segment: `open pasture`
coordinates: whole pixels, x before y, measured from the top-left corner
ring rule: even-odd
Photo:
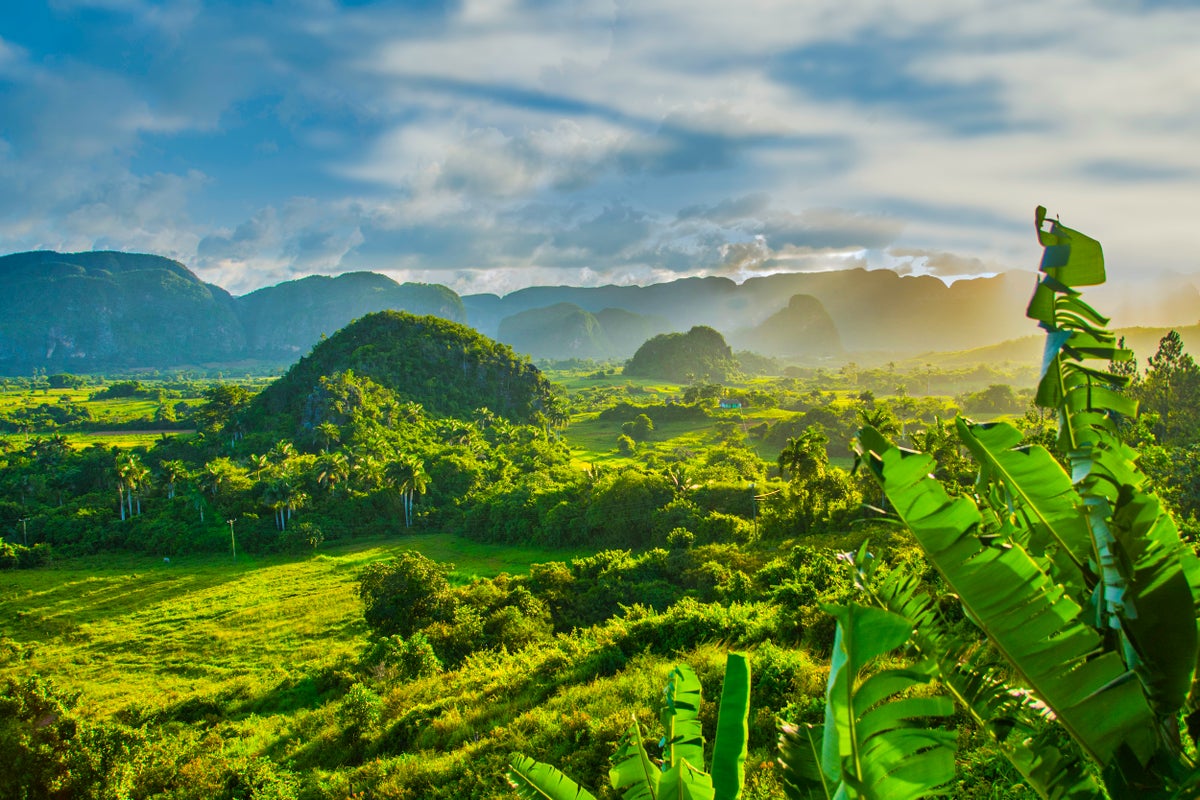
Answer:
[[[0,673],[31,669],[79,692],[94,714],[107,715],[131,706],[161,707],[195,696],[258,694],[293,673],[333,664],[356,655],[367,641],[355,579],[363,566],[413,548],[433,559],[456,564],[450,580],[463,584],[473,577],[525,572],[531,563],[568,559],[580,553],[479,544],[447,535],[433,534],[335,544],[304,560],[240,555],[236,563],[228,557],[180,557],[169,563],[146,557],[115,555],[62,562],[54,568],[4,573],[0,578],[0,637],[20,647],[0,644]],[[13,650],[28,648],[23,656],[14,659]]]

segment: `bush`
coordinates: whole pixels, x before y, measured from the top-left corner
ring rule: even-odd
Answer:
[[[18,568],[19,564],[19,556],[15,547],[7,542],[0,541],[0,570],[9,570]]]
[[[405,681],[435,674],[441,671],[442,665],[429,641],[422,632],[417,632],[408,638],[396,635],[381,638],[368,646],[361,663],[365,667],[382,671],[393,670],[397,678]]]
[[[315,550],[325,539],[323,532],[318,526],[311,522],[306,521],[294,525],[290,528],[280,533],[279,542],[281,548],[285,553],[298,554]]]
[[[338,710],[338,720],[346,729],[347,733],[357,737],[361,737],[371,732],[378,723],[382,714],[382,702],[380,697],[363,683],[355,683],[343,698]]]

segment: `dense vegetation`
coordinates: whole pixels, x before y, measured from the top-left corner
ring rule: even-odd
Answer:
[[[1195,668],[1192,534],[1200,507],[1195,475],[1200,370],[1171,333],[1142,369],[1065,286],[1084,285],[1053,250],[1035,311],[1060,348],[1038,390],[1015,387],[1003,367],[792,369],[788,375],[737,384],[693,371],[686,386],[599,371],[571,375],[565,395],[510,350],[448,321],[394,314],[371,315],[329,338],[271,387],[114,381],[94,388],[65,373],[16,383],[0,485],[0,516],[12,532],[0,547],[0,569],[15,569],[0,598],[0,763],[18,765],[0,797],[505,797],[505,773],[546,780],[550,764],[602,798],[640,791],[628,768],[661,759],[686,783],[680,758],[726,788],[730,760],[714,752],[725,686],[745,686],[744,797],[811,796],[909,797],[941,789],[954,797],[1185,796],[1193,777],[1190,683]],[[74,446],[57,432],[87,423],[38,410],[55,391],[79,407],[136,402],[144,415],[170,408],[197,433],[162,437],[149,447]],[[693,750],[651,737],[663,684],[707,697],[686,720]],[[505,554],[506,569],[458,570],[440,560],[451,546],[462,555]],[[1083,538],[1104,524],[1113,557],[1095,561]],[[744,680],[725,675],[729,647],[746,651]],[[881,733],[870,742],[855,740],[858,708]],[[1050,247],[1091,240],[1054,225]],[[790,725],[782,766],[776,764],[776,721]],[[988,425],[950,419],[962,408],[1002,420]],[[844,443],[854,437],[864,469],[851,473]],[[989,564],[1010,565],[1018,577],[996,578]],[[906,523],[911,533],[877,518],[881,509]],[[899,771],[889,752],[911,756]]]
[[[624,373],[634,376],[651,377],[684,382],[703,381],[713,381],[722,382],[736,377],[737,369],[731,349],[719,332],[707,326],[695,326],[685,333],[673,333],[661,334],[646,341],[628,362]]]

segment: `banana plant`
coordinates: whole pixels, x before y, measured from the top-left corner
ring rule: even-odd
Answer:
[[[909,618],[867,605],[825,607],[837,620],[823,725],[783,726],[780,745],[784,782],[789,796],[798,800],[907,800],[944,794],[954,775],[955,732],[938,726],[938,720],[954,713],[954,703],[947,697],[914,692],[929,681],[928,659],[908,669],[882,669],[862,678],[868,663],[908,643],[913,630]]]
[[[644,746],[642,728],[634,716],[620,739],[607,778],[626,800],[739,800],[745,780],[745,763],[750,731],[750,660],[738,651],[725,656],[725,681],[722,685],[713,752],[712,775],[704,770],[704,738],[700,722],[701,686],[689,664],[679,664],[668,677],[659,716],[664,734],[659,742],[661,760],[652,759]],[[518,754],[510,760],[508,782],[522,798],[552,800],[593,800],[593,795],[552,766]]]
[[[610,783],[627,800],[739,800],[744,784],[744,765],[748,744],[748,721],[751,677],[748,659],[744,654],[730,652],[727,657],[710,773],[704,771],[704,739],[700,723],[701,685],[693,670],[685,664],[677,666],[670,674],[659,715],[665,733],[659,743],[661,761],[652,760],[645,747],[642,728],[635,717],[620,739],[609,774]],[[551,765],[518,755],[511,760],[507,776],[510,784],[522,798],[550,800],[591,800],[593,796]]]
[[[1041,446],[1021,447],[1021,433],[1006,423],[978,424],[959,418],[956,433],[981,466],[973,497],[951,497],[932,476],[937,464],[927,455],[899,448],[869,425],[860,430],[853,445],[859,461],[880,485],[896,515],[908,527],[990,645],[1007,662],[1013,686],[993,676],[981,681],[961,648],[941,646],[937,669],[946,684],[974,675],[975,700],[989,693],[995,702],[979,701],[973,709],[985,729],[1003,705],[998,697],[1026,691],[1047,709],[1045,719],[1067,733],[1080,752],[1097,766],[1110,798],[1193,797],[1200,778],[1191,756],[1200,729],[1197,612],[1200,601],[1200,563],[1156,497],[1148,491],[1134,451],[1120,440],[1119,421],[1136,414],[1136,404],[1119,392],[1129,376],[1112,373],[1107,364],[1132,358],[1106,327],[1109,321],[1080,299],[1077,287],[1102,283],[1106,277],[1100,243],[1055,221],[1047,224],[1045,208],[1037,208],[1036,227],[1044,250],[1039,281],[1026,313],[1048,333],[1036,402],[1058,412],[1058,448],[1067,468]],[[1037,753],[1033,736],[1000,739],[1002,748],[1042,798],[1098,795],[1071,753]],[[902,600],[878,598],[884,607],[907,606],[919,631],[933,624],[913,594]],[[1181,739],[1181,724],[1190,731],[1192,748]],[[1004,710],[1009,732],[1014,724],[1011,706]]]

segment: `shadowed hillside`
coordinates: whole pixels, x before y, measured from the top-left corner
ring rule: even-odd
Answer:
[[[289,419],[294,427],[311,426],[318,421],[305,410],[321,403],[322,378],[350,372],[392,390],[403,400],[419,403],[432,414],[468,416],[482,406],[513,421],[531,422],[545,406],[550,394],[550,384],[537,369],[514,354],[511,348],[488,339],[468,327],[431,316],[418,317],[402,312],[387,311],[366,315],[322,342],[254,400],[257,411],[271,418],[272,427],[282,428]],[[283,414],[288,420],[275,419]]]

